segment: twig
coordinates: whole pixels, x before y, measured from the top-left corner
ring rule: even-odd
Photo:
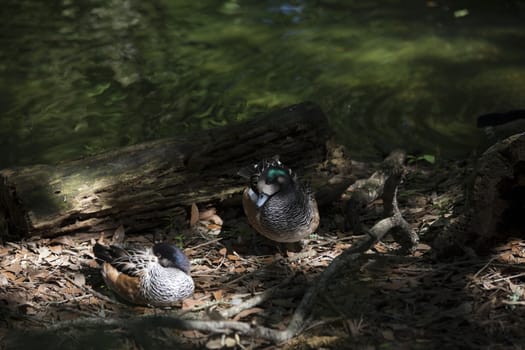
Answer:
[[[195,306],[190,309],[185,310],[178,314],[178,317],[181,317],[186,314],[195,312],[203,310],[212,308],[222,304],[226,304],[228,303],[222,300],[218,300],[220,301],[211,301],[199,306]]]
[[[116,304],[120,304],[119,302],[108,297],[103,294],[98,292],[92,288],[90,288],[89,293],[90,293],[98,298],[110,303]],[[67,276],[63,277],[71,283],[77,287],[82,290],[86,290],[87,289],[85,285],[82,285],[76,282],[71,278]]]
[[[66,303],[73,301],[79,301],[88,298],[92,297],[93,295],[89,293],[67,299],[60,300],[56,301],[51,301],[45,302],[41,305],[43,306],[56,305],[58,305]]]
[[[265,327],[236,321],[213,321],[187,320],[168,316],[148,315],[131,319],[113,318],[102,318],[98,317],[82,318],[59,322],[47,327],[47,331],[55,331],[67,328],[96,328],[100,327],[121,328],[142,328],[146,327],[157,328],[161,327],[172,328],[183,330],[196,330],[215,333],[229,334],[236,332],[250,336],[258,337],[276,342],[280,342],[289,339],[283,337],[282,332]]]
[[[403,164],[405,160],[405,153],[399,150],[395,150],[382,162],[381,169],[372,174],[368,179],[358,180],[353,186],[353,194],[347,204],[345,214],[345,226],[357,233],[361,233],[365,231],[359,220],[361,213],[366,206],[378,197],[382,197],[383,201],[383,217],[393,220],[388,222],[381,221],[372,228],[376,232],[369,232],[379,240],[390,230],[398,242],[409,252],[414,250],[419,241],[417,234],[413,232],[410,226],[403,217],[398,207],[397,198],[398,187],[402,180],[405,170]],[[381,238],[376,234],[382,233]],[[387,231],[383,230],[388,227]]]
[[[195,250],[204,246],[209,245],[220,241],[224,238],[218,238],[216,239],[215,239],[208,241],[205,242],[191,247],[191,250]]]
[[[503,305],[504,304],[511,305],[525,305],[525,301],[514,301],[502,300]]]
[[[525,273],[521,273],[510,276],[504,277],[492,280],[491,282],[496,283],[494,282],[506,281],[519,277],[525,276]]]
[[[278,297],[284,297],[295,296],[300,294],[304,291],[304,287],[299,287],[291,289],[282,289],[283,283],[277,286],[267,290],[241,303],[230,308],[220,312],[221,316],[225,318],[230,318],[245,310],[258,305],[271,298]]]
[[[477,278],[481,272],[485,270],[496,258],[497,257],[494,257],[492,258],[479,270],[474,274],[473,279]]]

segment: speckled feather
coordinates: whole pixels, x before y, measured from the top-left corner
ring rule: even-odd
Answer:
[[[124,248],[113,246],[107,247],[97,243],[93,248],[96,257],[104,262],[102,269],[102,274],[107,286],[127,301],[137,304],[148,304],[154,306],[169,306],[192,295],[194,290],[194,283],[185,266],[178,268],[176,263],[172,263],[168,266],[162,266],[161,261],[168,259],[164,256],[159,257],[155,255],[152,248]],[[179,250],[176,255],[184,261],[188,260],[178,248],[170,248]]]
[[[249,222],[261,234],[273,240],[280,242],[296,242],[306,237],[317,229],[319,222],[319,216],[316,201],[308,186],[301,183],[289,168],[276,159],[268,161],[266,160],[247,168],[242,169],[239,174],[250,179],[250,183],[243,196],[243,206]],[[269,188],[272,192],[262,206],[257,205],[264,188]]]

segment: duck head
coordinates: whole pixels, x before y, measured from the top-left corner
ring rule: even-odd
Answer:
[[[308,186],[301,183],[291,169],[284,165],[275,157],[271,160],[265,160],[249,167],[241,169],[238,174],[250,180],[248,187],[244,191],[242,199],[243,208],[249,222],[256,231],[270,239],[279,242],[296,242],[304,238],[315,230],[319,223],[319,215],[315,199]]]
[[[159,260],[159,264],[165,267],[173,267],[179,269],[189,275],[191,265],[189,260],[183,252],[176,246],[172,244],[164,243],[160,243],[153,246],[153,252]]]
[[[256,164],[248,168],[241,169],[238,174],[251,180],[247,193],[250,199],[255,205],[257,209],[261,208],[274,195],[287,189],[292,187],[294,182],[291,169],[287,168],[278,160],[278,156],[275,156],[271,161],[266,160]]]

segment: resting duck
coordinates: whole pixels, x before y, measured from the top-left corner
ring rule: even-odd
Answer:
[[[93,248],[94,254],[102,263],[102,276],[108,287],[124,299],[135,304],[157,306],[170,306],[179,301],[192,295],[194,290],[194,282],[189,274],[190,268],[190,262],[181,250],[174,245],[165,243],[156,244],[151,248],[123,248],[115,245],[107,246],[96,243]]]
[[[277,157],[269,161],[265,160],[252,166],[240,170],[239,175],[250,179],[249,187],[243,192],[243,207],[249,222],[256,231],[270,239],[279,242],[297,242],[308,236],[317,229],[319,222],[319,214],[316,201],[308,186],[301,184],[291,170],[280,162]]]

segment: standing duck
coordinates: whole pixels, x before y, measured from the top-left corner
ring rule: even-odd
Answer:
[[[238,174],[251,180],[249,186],[243,193],[243,207],[249,222],[256,231],[270,239],[279,242],[296,242],[302,240],[317,229],[319,222],[319,214],[316,201],[308,186],[301,184],[293,173],[291,169],[282,164],[276,156],[271,161],[265,160],[252,166],[240,170]]]
[[[96,243],[93,248],[94,254],[102,263],[102,276],[108,287],[125,300],[135,304],[157,306],[169,306],[192,295],[194,290],[194,282],[189,274],[190,268],[190,263],[188,259],[180,249],[174,245],[165,243],[156,244],[151,248],[123,248],[115,245],[107,246]]]

